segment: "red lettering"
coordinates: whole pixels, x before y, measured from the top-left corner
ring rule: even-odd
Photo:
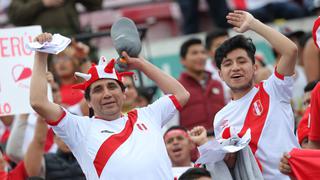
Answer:
[[[7,39],[9,38],[0,38],[0,49],[1,57],[8,57],[11,55],[9,54],[4,54],[6,53],[5,50],[9,48],[7,47],[9,46],[5,45],[5,41],[9,40]]]
[[[25,48],[25,44],[29,42],[32,42],[32,37],[26,33],[23,36],[19,37],[0,37],[0,58],[3,57],[3,58],[8,57],[24,56],[28,56],[32,55],[33,51],[29,50]]]
[[[11,113],[11,107],[9,103],[5,103],[3,107],[5,113],[7,114]]]
[[[18,37],[11,37],[10,39],[12,56],[16,56],[15,50],[19,51],[18,52],[18,55],[21,56],[20,43],[20,41]]]
[[[11,113],[11,107],[9,103],[6,103],[2,104],[4,105],[0,104],[0,115],[7,114]]]

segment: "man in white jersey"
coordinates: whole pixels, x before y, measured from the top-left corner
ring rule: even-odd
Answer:
[[[251,128],[251,138],[250,147],[257,160],[257,162],[261,169],[264,179],[269,180],[281,180],[290,179],[279,172],[278,165],[282,154],[289,151],[294,147],[300,147],[294,134],[294,119],[290,101],[292,94],[293,78],[297,49],[296,45],[283,35],[254,18],[250,13],[237,10],[227,15],[228,23],[234,26],[234,30],[241,33],[251,30],[257,33],[263,37],[281,54],[281,58],[273,74],[267,80],[255,85],[253,85],[256,68],[254,55],[256,50],[254,45],[251,40],[241,35],[233,37],[226,41],[217,49],[215,59],[221,78],[225,81],[232,91],[232,101],[217,113],[214,120],[214,130],[217,139],[227,139],[233,135],[243,136],[247,129]],[[191,131],[191,138],[199,145],[203,144],[207,141],[203,128],[196,128]],[[230,166],[230,160],[226,163]]]
[[[36,112],[46,119],[49,119],[48,124],[52,125],[55,132],[69,147],[77,159],[87,179],[122,179],[126,180],[131,179],[173,179],[170,162],[162,136],[161,128],[188,100],[189,94],[178,81],[166,74],[143,58],[134,58],[130,57],[124,52],[122,53],[128,65],[128,69],[134,69],[142,71],[147,76],[154,81],[165,94],[171,94],[163,97],[147,107],[130,111],[127,116],[123,116],[120,112],[125,98],[124,89],[121,78],[125,74],[116,72],[114,65],[115,61],[111,60],[108,64],[103,57],[97,66],[92,66],[87,74],[77,73],[77,75],[82,77],[87,81],[74,87],[85,90],[85,97],[90,108],[93,109],[95,117],[91,118],[78,116],[72,114],[58,105],[48,101],[45,75],[47,63],[47,54],[36,52],[31,83],[30,96],[31,105]],[[41,43],[52,40],[52,35],[48,33],[44,33],[36,37],[36,41]]]

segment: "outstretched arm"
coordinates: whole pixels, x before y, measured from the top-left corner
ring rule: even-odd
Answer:
[[[28,123],[28,114],[21,114],[18,119],[14,122],[13,127],[11,131],[11,133],[7,142],[6,148],[6,152],[10,159],[17,163],[23,160],[23,145],[25,133]]]
[[[44,120],[40,117],[38,117],[35,130],[35,133],[31,143],[30,144],[24,157],[24,161],[26,169],[28,176],[39,176],[41,171],[42,164],[44,152],[44,148],[48,129],[47,125]]]
[[[59,120],[59,119],[63,113],[63,111],[60,106],[49,101],[47,95],[47,80],[46,76],[47,66],[47,60],[48,54],[39,52],[35,52],[35,59],[33,67],[33,71],[31,79],[30,96],[30,102],[32,107],[39,115],[48,120],[52,122]],[[47,41],[51,41],[52,37],[52,35],[48,33],[44,33],[37,36],[35,40],[41,43],[43,43]]]
[[[174,95],[179,102],[181,106],[184,106],[187,102],[189,98],[189,93],[176,79],[165,73],[155,66],[146,60],[142,58],[135,58],[129,57],[127,53],[123,52],[122,54],[126,60],[128,64],[128,68],[131,69],[136,69],[141,71],[149,78],[154,81],[161,90],[166,94],[170,94]]]
[[[258,20],[253,17],[250,13],[243,11],[239,10],[235,10],[234,12],[228,14],[227,19],[230,24],[234,26],[234,30],[237,32],[242,33],[250,30],[254,31],[266,39],[271,45],[281,56],[279,63],[277,65],[277,72],[285,76],[290,76],[294,74],[295,65],[296,63],[297,51],[297,46],[290,40],[279,32],[264,24]]]

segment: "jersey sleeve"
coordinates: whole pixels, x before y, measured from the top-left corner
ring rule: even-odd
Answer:
[[[318,82],[316,86],[312,91],[311,95],[310,114],[310,130],[309,139],[315,141],[320,141],[320,83]]]
[[[271,76],[265,81],[264,82],[264,87],[268,94],[272,97],[272,96],[280,101],[290,103],[292,96],[293,87],[294,79],[294,75],[292,76],[284,76],[278,73],[276,68],[275,70]]]
[[[63,109],[63,113],[59,119],[53,123],[48,122],[48,124],[52,126],[53,131],[72,149],[74,149],[77,145],[81,143],[81,142],[84,138],[88,129],[89,129],[91,121],[91,119],[87,117],[78,116],[71,113],[66,110],[67,109],[61,108]]]
[[[173,118],[174,114],[175,116],[177,112],[181,110],[181,106],[177,100],[175,96],[171,95],[167,95],[158,99],[158,100],[146,107],[139,109],[139,113],[143,113],[146,116],[152,121],[154,121],[151,123],[156,123],[158,126],[163,127],[169,120]]]

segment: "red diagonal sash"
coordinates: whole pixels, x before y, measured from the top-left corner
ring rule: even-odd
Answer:
[[[104,141],[102,145],[100,147],[96,155],[94,162],[93,162],[97,173],[100,178],[100,176],[109,159],[116,150],[129,138],[133,131],[134,126],[137,120],[137,111],[135,110],[128,113],[128,119],[125,125],[125,127],[120,133],[111,135],[108,139]]]

